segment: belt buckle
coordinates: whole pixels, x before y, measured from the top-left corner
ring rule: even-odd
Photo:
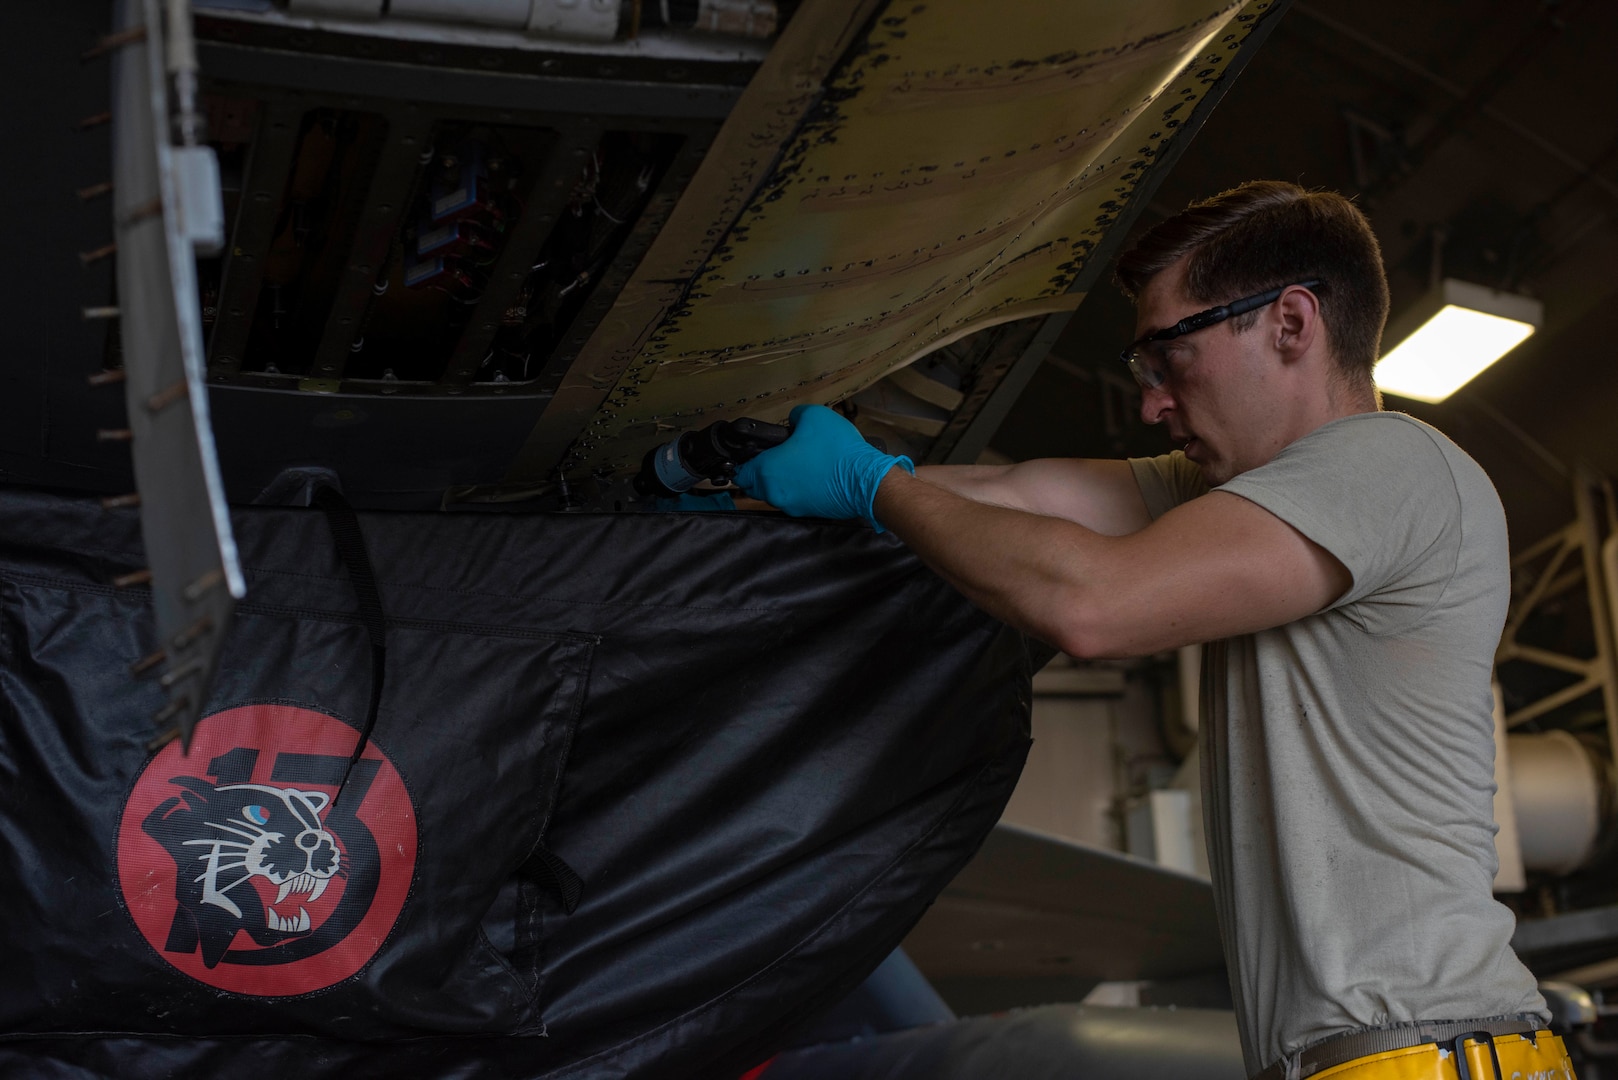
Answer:
[[[1493,1080],[1505,1080],[1503,1071],[1495,1044],[1493,1033],[1480,1030],[1463,1033],[1450,1040],[1456,1064],[1459,1080],[1489,1080],[1489,1078],[1473,1078],[1465,1049],[1465,1043],[1470,1040],[1488,1045],[1493,1066]]]

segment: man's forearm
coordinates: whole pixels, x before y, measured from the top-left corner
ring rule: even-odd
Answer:
[[[1136,656],[1270,628],[1322,611],[1352,586],[1352,575],[1338,559],[1267,510],[1237,495],[1215,492],[1179,506],[1149,526],[1130,534],[1111,537],[1062,519],[973,502],[895,469],[880,480],[874,502],[875,516],[936,571],[989,613],[1078,657]]]
[[[1150,523],[1150,516],[1128,463],[1121,460],[1079,459],[1038,459],[1005,466],[975,465],[918,467],[915,476],[968,500],[1068,520],[1103,535],[1118,536],[1135,532]]]
[[[912,477],[894,469],[880,483],[875,502],[877,517],[937,572],[979,606],[1001,620],[1077,656],[1091,652],[1096,643],[1087,635],[1087,596],[1093,595],[1088,578],[1104,574],[1096,557],[1108,538],[1065,520],[974,500],[933,482],[932,475]]]
[[[1002,465],[923,465],[916,468],[915,476],[964,498],[980,502],[989,502],[998,505],[1008,505],[1004,496],[996,499],[997,489],[1002,487],[1010,469]]]

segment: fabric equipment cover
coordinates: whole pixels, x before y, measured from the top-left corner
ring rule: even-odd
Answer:
[[[385,676],[374,731],[350,770],[371,695],[373,652],[354,589],[320,510],[253,508],[234,515],[249,585],[188,756],[177,743],[147,750],[163,691],[129,664],[157,649],[146,592],[110,583],[144,563],[134,514],[104,511],[92,500],[15,489],[0,491],[0,932],[0,1073],[130,1077],[227,1075],[532,1077],[739,1076],[874,969],[982,841],[1010,794],[1026,752],[1033,644],[975,609],[893,540],[858,528],[741,514],[360,514],[386,624]]]

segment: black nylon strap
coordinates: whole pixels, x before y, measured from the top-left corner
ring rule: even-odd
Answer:
[[[384,682],[386,659],[386,621],[374,572],[357,518],[351,506],[337,489],[321,484],[312,491],[311,504],[324,513],[337,553],[344,566],[357,597],[360,618],[369,638],[371,650],[371,690],[366,716],[333,804],[339,800],[355,765],[364,753],[376,723]]]
[[[325,515],[335,546],[358,599],[359,615],[370,640],[372,665],[370,698],[365,720],[333,804],[339,800],[355,765],[363,754],[376,724],[384,682],[386,659],[386,623],[376,579],[356,514],[341,493],[333,487],[320,485],[311,494],[311,504]],[[567,914],[573,914],[582,896],[583,880],[567,863],[540,842],[518,870],[522,877],[556,896]]]
[[[553,893],[561,903],[565,913],[571,915],[579,903],[582,893],[583,882],[577,873],[561,858],[540,843],[534,849],[519,870],[519,874],[536,885]]]

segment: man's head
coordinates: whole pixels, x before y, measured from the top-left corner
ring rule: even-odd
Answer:
[[[1150,422],[1164,421],[1215,484],[1266,461],[1275,451],[1332,416],[1378,407],[1372,375],[1388,306],[1388,292],[1378,243],[1362,213],[1340,194],[1308,191],[1286,182],[1253,181],[1194,205],[1154,227],[1117,264],[1117,282],[1137,306],[1137,334],[1144,337],[1205,309],[1305,282],[1321,284],[1287,289],[1257,309],[1152,348],[1171,377],[1163,386],[1145,391],[1142,415]]]

